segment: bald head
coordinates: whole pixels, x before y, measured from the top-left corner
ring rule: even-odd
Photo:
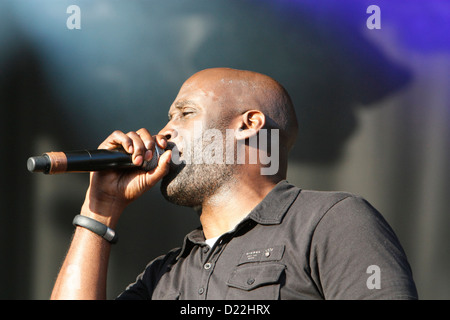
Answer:
[[[212,95],[215,100],[222,106],[222,111],[227,113],[230,116],[238,115],[252,109],[261,111],[266,116],[266,128],[279,129],[281,138],[280,142],[287,150],[291,149],[295,142],[298,129],[298,124],[294,108],[289,95],[282,85],[267,75],[251,71],[231,69],[229,68],[212,68],[197,72],[186,81],[183,86],[187,88],[191,87],[202,88],[205,94]]]
[[[239,181],[259,188],[263,185],[270,185],[286,178],[288,153],[294,143],[297,132],[297,121],[292,103],[286,91],[278,82],[267,76],[259,73],[225,68],[214,68],[198,72],[185,81],[169,110],[169,123],[159,132],[179,151],[177,163],[173,163],[169,172],[162,180],[161,189],[164,196],[171,202],[192,207],[202,206],[205,200],[214,198]],[[249,156],[253,155],[257,150],[256,161],[251,161]],[[235,134],[231,136],[232,147],[230,147],[229,128]],[[258,144],[253,144],[259,134]]]

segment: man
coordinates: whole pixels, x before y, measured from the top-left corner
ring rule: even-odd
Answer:
[[[82,219],[76,228],[72,242],[56,282],[52,295],[53,299],[104,299],[106,295],[106,275],[113,231],[125,207],[161,180],[161,190],[164,197],[174,203],[198,210],[201,226],[187,235],[181,247],[153,260],[129,287],[119,295],[118,299],[416,299],[417,295],[410,268],[405,255],[394,233],[380,214],[363,199],[346,193],[302,190],[286,182],[287,156],[295,141],[297,130],[297,121],[291,100],[282,86],[270,77],[254,72],[221,68],[199,71],[185,82],[169,111],[169,123],[154,137],[145,129],[127,133],[115,131],[98,147],[108,149],[122,147],[131,154],[136,166],[152,158],[156,145],[167,150],[160,158],[157,168],[148,172],[137,170],[98,172],[92,173],[81,215],[94,220]],[[213,130],[229,148],[211,148],[203,133]],[[270,157],[276,171],[266,174],[269,164],[262,160]],[[202,152],[200,161],[194,161],[196,148]],[[100,232],[93,226],[106,228],[108,235]],[[256,160],[249,161],[255,150],[259,151]],[[229,161],[213,161],[221,158]],[[198,134],[199,125],[203,132]]]

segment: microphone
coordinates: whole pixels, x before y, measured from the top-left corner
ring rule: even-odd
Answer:
[[[151,160],[143,162],[142,166],[137,166],[133,164],[131,155],[126,153],[123,149],[109,150],[105,149],[87,150],[81,150],[65,152],[49,152],[45,153],[41,156],[30,157],[27,161],[27,169],[31,172],[42,172],[45,174],[51,174],[73,172],[86,172],[117,169],[139,168],[145,171],[149,171],[156,168],[160,156],[165,150],[155,146],[155,151]]]

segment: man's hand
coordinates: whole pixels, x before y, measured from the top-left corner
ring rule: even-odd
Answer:
[[[51,299],[106,299],[106,283],[108,262],[110,253],[110,244],[101,237],[84,228],[77,228],[52,292]],[[156,184],[169,171],[169,162],[171,158],[171,151],[167,150],[160,158],[156,168],[148,172],[138,169],[129,169],[118,171],[93,172],[90,177],[90,183],[82,209],[81,214],[92,218],[114,229],[117,222],[125,206]],[[168,146],[164,136],[152,137],[146,129],[141,129],[136,132],[125,133],[118,131],[113,132],[98,148],[105,149],[116,149],[121,147],[132,155],[133,163],[139,166],[146,160],[150,160],[155,150],[156,142],[163,150]]]
[[[124,170],[111,170],[91,173],[89,186],[81,213],[97,220],[111,227],[115,226],[121,213],[127,205],[152,187],[168,173],[171,156],[171,151],[169,150],[162,154],[156,168],[148,172],[138,169],[132,170],[128,169]],[[160,135],[152,137],[146,129],[141,129],[135,132],[130,132],[126,134],[120,131],[115,131],[103,142],[99,145],[98,149],[115,149],[122,148],[127,152],[132,155],[132,160],[135,165],[141,166],[144,161],[149,161],[155,153],[155,144],[164,150],[167,146],[167,142],[164,136]]]

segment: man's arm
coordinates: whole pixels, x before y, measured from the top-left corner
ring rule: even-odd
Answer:
[[[72,242],[58,276],[52,294],[51,299],[69,299],[73,300],[78,299],[106,299],[106,278],[111,245],[108,241],[88,230],[81,227],[77,227],[73,236]],[[92,218],[98,221],[102,221],[95,214],[83,208],[81,214]],[[112,225],[104,224],[114,229]]]
[[[82,227],[77,227],[70,246],[54,286],[51,299],[106,299],[106,280],[111,244],[100,236]],[[81,215],[91,218],[105,225],[114,230],[125,207],[157,183],[168,172],[171,152],[167,151],[160,158],[157,168],[148,172],[140,170],[130,170],[99,172],[90,173],[90,185],[86,194],[86,198],[81,210]],[[143,161],[151,159],[156,142],[162,148],[166,148],[166,142],[162,136],[152,137],[145,128],[138,131],[125,134],[117,130],[107,138],[99,147],[103,149],[114,149],[121,146],[132,155],[133,162],[137,165],[141,165]]]

